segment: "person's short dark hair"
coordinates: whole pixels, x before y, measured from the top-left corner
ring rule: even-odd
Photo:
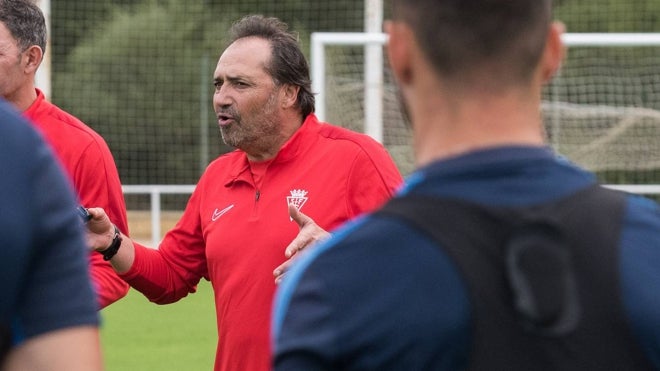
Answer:
[[[270,42],[271,48],[271,63],[266,68],[276,84],[289,84],[300,87],[297,98],[297,105],[304,117],[314,112],[315,98],[311,90],[311,81],[308,63],[300,47],[297,35],[288,31],[288,25],[276,18],[266,17],[259,15],[251,15],[243,18],[233,24],[230,31],[230,43],[245,37],[260,37]]]
[[[39,7],[31,0],[0,0],[0,20],[7,28],[11,34],[17,41],[20,48],[23,51],[33,45],[39,46],[45,54],[47,39],[47,32],[45,20],[43,13]]]
[[[552,13],[552,0],[392,0],[392,19],[407,23],[411,28],[421,48],[439,75],[450,79],[475,78],[471,74],[476,71],[484,72],[490,71],[489,77],[500,83],[517,83],[530,78],[540,59],[550,25]]]

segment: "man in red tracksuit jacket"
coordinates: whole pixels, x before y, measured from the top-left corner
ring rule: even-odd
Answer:
[[[68,174],[78,195],[80,204],[87,206],[102,206],[121,231],[128,234],[128,227],[124,200],[119,177],[111,152],[102,137],[75,117],[47,101],[42,92],[34,87],[36,72],[42,60],[46,46],[46,29],[44,17],[40,9],[30,1],[2,1],[0,5],[0,48],[3,52],[0,58],[0,95],[32,121],[49,143]],[[92,280],[96,290],[100,309],[125,296],[129,288],[128,284],[119,278],[108,262],[100,254],[90,253],[90,259]]]
[[[249,15],[233,25],[232,42],[219,59],[214,75],[215,92],[213,101],[223,141],[238,149],[220,157],[210,164],[200,179],[178,224],[168,232],[157,250],[146,248],[116,233],[110,221],[99,207],[90,209],[93,219],[88,225],[93,248],[111,258],[113,266],[130,285],[145,294],[151,301],[161,304],[172,303],[195,291],[197,283],[203,278],[211,281],[215,297],[218,337],[215,370],[238,370],[261,371],[270,370],[271,345],[269,341],[271,305],[276,286],[274,276],[281,278],[291,258],[296,258],[299,251],[345,221],[378,207],[393,195],[403,180],[383,146],[367,136],[319,121],[314,114],[314,97],[310,90],[309,68],[295,36],[277,19]]]

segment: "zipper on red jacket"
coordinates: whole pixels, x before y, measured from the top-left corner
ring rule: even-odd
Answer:
[[[254,204],[253,206],[252,217],[254,218],[258,216],[259,201],[260,199],[261,193],[259,189],[255,188]]]

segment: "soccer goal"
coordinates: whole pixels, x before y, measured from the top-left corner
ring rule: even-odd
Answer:
[[[604,181],[634,192],[660,194],[660,68],[660,33],[602,33],[574,34],[564,34],[564,41],[568,50],[562,69],[544,91],[542,111],[548,142],[561,154],[578,164],[598,173]],[[413,162],[409,129],[398,101],[398,93],[386,59],[382,55],[382,48],[387,42],[387,35],[380,33],[313,33],[311,37],[311,63],[313,90],[317,95],[317,113],[322,120],[367,133],[384,144],[388,149],[404,174],[413,170]],[[380,55],[373,53],[374,47],[380,50]]]
[[[387,43],[387,35],[382,33],[318,33],[311,34],[311,53],[310,57],[313,92],[317,94],[316,101],[316,112],[320,119],[354,130],[365,132],[386,146],[404,175],[413,170],[413,160],[409,128],[397,97],[397,89],[386,60],[383,56],[382,46]]]

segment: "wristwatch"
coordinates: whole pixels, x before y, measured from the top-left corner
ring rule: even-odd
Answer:
[[[107,261],[114,257],[118,251],[121,245],[122,239],[121,234],[118,228],[114,225],[113,225],[115,233],[111,243],[108,248],[98,252],[102,255],[104,260]]]

